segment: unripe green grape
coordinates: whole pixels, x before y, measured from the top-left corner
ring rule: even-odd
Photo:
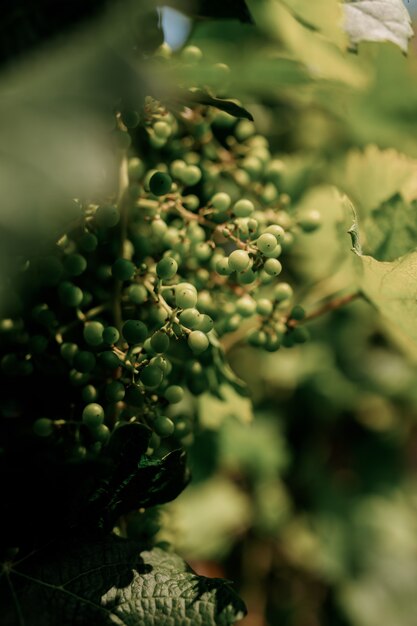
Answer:
[[[184,62],[192,64],[198,63],[202,58],[203,54],[200,48],[196,46],[192,45],[187,45],[181,52],[181,58]]]
[[[249,174],[252,179],[257,179],[260,175],[262,173],[263,165],[260,159],[256,157],[248,156],[241,162],[241,167]]]
[[[296,342],[293,335],[293,330],[289,331],[283,336],[282,341],[282,345],[287,348],[290,348],[294,346]]]
[[[142,285],[138,284],[134,284],[129,287],[128,292],[128,297],[131,302],[138,305],[144,303],[148,298],[148,293],[146,288]]]
[[[279,336],[275,335],[267,334],[265,344],[262,346],[266,351],[270,352],[274,352],[278,350],[281,346],[281,339]]]
[[[168,375],[171,373],[172,369],[172,365],[171,363],[165,356],[161,355],[156,355],[158,356],[153,357],[150,362],[151,365],[155,365],[161,369],[164,375]]]
[[[122,329],[122,334],[125,340],[131,345],[143,343],[147,337],[148,331],[147,327],[142,321],[138,320],[132,320],[132,319],[124,322]]]
[[[223,212],[227,211],[231,204],[231,199],[228,193],[222,192],[217,192],[211,199],[211,203],[212,207],[218,211]]]
[[[243,250],[235,250],[228,256],[228,262],[229,266],[232,270],[240,272],[245,270],[249,268],[251,261],[249,256],[247,252]]]
[[[196,244],[194,248],[194,254],[196,258],[200,261],[207,261],[212,255],[212,248],[207,243],[203,242]]]
[[[295,305],[292,309],[290,313],[289,318],[292,319],[299,321],[303,319],[304,319],[306,313],[303,307],[299,305]]]
[[[81,255],[77,253],[67,255],[64,259],[64,265],[65,269],[69,275],[74,276],[78,276],[82,274],[86,270],[87,266],[87,262],[85,258]]]
[[[86,322],[83,331],[83,335],[84,339],[88,345],[93,346],[99,346],[103,340],[103,336],[104,326],[99,322],[93,321],[89,321],[91,322]]]
[[[119,338],[120,338],[120,334],[117,328],[112,326],[109,326],[104,329],[102,337],[104,343],[108,345],[113,345],[118,342]]]
[[[48,344],[48,338],[42,335],[33,335],[29,341],[29,348],[32,354],[36,354],[38,355],[44,353],[47,348]]]
[[[132,279],[136,271],[136,267],[133,262],[123,258],[118,258],[112,266],[112,276],[118,280],[122,281],[126,281]]]
[[[191,332],[188,336],[188,344],[191,349],[195,354],[199,354],[203,352],[207,349],[209,345],[209,341],[206,335],[202,331],[196,330]]]
[[[111,350],[103,351],[99,356],[100,363],[107,369],[112,370],[117,369],[121,364],[119,357]]]
[[[142,160],[136,157],[129,159],[128,165],[128,174],[129,180],[133,181],[137,181],[141,180],[144,175],[145,171],[145,166]]]
[[[241,324],[242,320],[241,316],[238,314],[233,314],[225,323],[225,328],[227,332],[233,332],[238,329]]]
[[[170,136],[172,131],[170,125],[166,122],[162,121],[158,121],[153,124],[153,129],[156,135],[159,137],[166,139]]]
[[[92,233],[86,232],[78,239],[78,244],[79,248],[85,252],[92,252],[96,250],[98,243],[98,238]]]
[[[250,284],[254,282],[258,277],[258,273],[253,271],[251,267],[248,270],[237,272],[237,277],[239,284]]]
[[[158,416],[153,424],[155,431],[160,437],[164,438],[169,436],[173,434],[175,429],[174,422],[169,418],[165,416]]]
[[[183,172],[181,174],[181,179],[184,184],[188,186],[193,186],[197,184],[201,179],[202,174],[200,168],[195,165],[187,165]]]
[[[154,351],[159,354],[167,352],[169,348],[170,342],[168,335],[164,332],[158,331],[153,334],[150,340],[151,346]]]
[[[269,233],[264,233],[256,240],[256,245],[258,249],[261,253],[268,253],[272,251],[277,245],[277,240],[273,234]]]
[[[164,308],[160,306],[161,307],[154,306],[156,307],[152,307],[152,309],[150,313],[151,319],[155,326],[159,328],[163,326],[166,322],[168,318],[168,313]]]
[[[257,220],[253,218],[249,218],[247,221],[248,229],[249,229],[249,233],[253,234],[257,232],[258,230],[259,225]]]
[[[186,309],[195,307],[197,303],[197,293],[193,290],[188,287],[181,286],[180,288],[178,285],[175,291],[176,305],[181,308]]]
[[[183,388],[178,385],[172,385],[167,387],[167,388],[164,392],[164,396],[169,403],[171,404],[175,404],[181,402],[184,396],[184,392]]]
[[[303,326],[296,326],[292,331],[292,336],[295,343],[300,343],[300,344],[304,343],[309,340],[310,336],[308,329]]]
[[[84,402],[89,403],[93,403],[97,400],[98,396],[98,394],[97,390],[93,385],[89,384],[84,387],[83,388],[81,392],[81,396]]]
[[[318,210],[310,210],[308,211],[301,212],[298,218],[297,222],[301,229],[305,232],[312,232],[317,229],[321,226],[321,216]]]
[[[196,308],[185,308],[179,316],[179,320],[181,324],[190,329],[197,329],[199,324],[201,315]]]
[[[181,180],[182,175],[186,169],[187,165],[184,160],[176,159],[170,164],[170,171],[173,177]]]
[[[97,208],[95,215],[95,219],[99,226],[103,228],[111,228],[117,225],[120,219],[120,215],[119,211],[117,207],[113,205],[102,205]]]
[[[248,296],[243,296],[236,301],[236,311],[243,317],[251,317],[255,313],[256,309],[256,302],[251,296],[247,295]]]
[[[151,365],[149,364],[144,367],[140,373],[139,377],[142,383],[146,387],[151,388],[155,388],[159,386],[163,379],[163,373],[161,369],[156,365]]]
[[[102,424],[105,416],[103,407],[97,403],[90,403],[84,407],[82,414],[82,421],[90,428],[96,428]]]
[[[262,201],[265,203],[270,204],[276,201],[279,195],[278,189],[276,187],[271,181],[264,186],[261,196]]]
[[[37,436],[42,437],[48,437],[53,433],[54,429],[53,421],[48,418],[38,418],[33,424],[33,431]]]
[[[274,298],[276,302],[281,302],[291,298],[293,295],[293,291],[291,287],[288,283],[280,283],[274,287]]]
[[[157,196],[162,196],[167,194],[171,190],[172,184],[172,179],[168,174],[163,172],[157,171],[151,177],[149,181],[149,188],[152,193]]]
[[[216,262],[215,267],[215,269],[218,274],[222,276],[226,276],[230,275],[233,271],[229,264],[228,258],[224,257],[225,258],[221,258]]]
[[[187,234],[191,242],[195,244],[203,242],[205,242],[206,236],[204,229],[200,226],[194,223],[190,224],[187,230]]]
[[[107,442],[109,440],[110,436],[110,431],[108,427],[104,424],[100,424],[100,425],[94,428],[91,428],[91,433],[93,437],[96,441],[101,443],[103,444]]]
[[[198,197],[194,194],[188,194],[187,196],[183,197],[182,201],[185,208],[191,211],[195,211],[199,208],[200,204],[200,201]]]
[[[273,305],[271,301],[265,298],[258,300],[256,306],[257,313],[265,317],[270,316],[273,310]]]
[[[278,276],[282,271],[282,267],[281,262],[274,258],[268,258],[264,264],[263,268],[266,273],[272,276]]]
[[[62,357],[67,363],[72,364],[75,355],[78,351],[79,350],[78,345],[74,343],[64,342],[60,347],[60,353]]]
[[[58,291],[59,297],[61,302],[64,306],[73,307],[77,307],[81,304],[83,297],[83,292],[79,287],[68,281],[65,281],[59,284]]]
[[[93,353],[88,351],[84,351],[80,350],[75,355],[73,361],[74,368],[79,372],[84,373],[90,373],[94,368],[96,364],[96,359]]]
[[[281,225],[275,224],[271,224],[273,225],[270,225],[265,229],[263,234],[272,234],[276,239],[279,243],[282,240],[285,235],[285,232]]]
[[[158,238],[161,238],[166,232],[168,227],[165,221],[159,218],[155,218],[151,223],[151,231],[154,236]]]
[[[174,277],[178,269],[178,263],[173,258],[169,257],[165,257],[159,261],[156,266],[156,270],[157,274],[160,278],[164,280],[168,280]]]
[[[277,258],[281,255],[282,251],[282,248],[280,244],[278,244],[271,250],[263,252],[263,256],[267,258]]]
[[[214,323],[211,317],[206,314],[201,314],[196,330],[199,330],[205,333],[209,333],[213,328],[214,327]]]
[[[125,387],[121,382],[117,381],[112,381],[108,383],[105,389],[105,395],[108,400],[112,402],[118,402],[124,399],[125,395]]]
[[[249,344],[255,347],[260,347],[264,346],[267,340],[267,336],[265,332],[261,330],[252,330],[248,335],[247,340]]]
[[[255,126],[252,121],[246,120],[240,120],[236,126],[234,133],[236,137],[241,143],[250,137],[255,134]]]
[[[233,212],[236,216],[241,218],[248,217],[253,213],[255,209],[253,204],[250,200],[244,199],[240,199],[234,204],[233,208]]]

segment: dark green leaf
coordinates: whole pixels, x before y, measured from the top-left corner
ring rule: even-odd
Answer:
[[[138,543],[114,538],[103,541],[74,541],[59,545],[53,544],[41,552],[4,571],[0,583],[0,596],[3,626],[84,626],[88,624],[99,626],[114,624],[121,626],[161,626],[166,623],[175,626],[230,626],[245,615],[245,608],[228,581],[198,577],[178,556],[156,549],[139,553]]]
[[[211,96],[210,94],[203,90],[183,91],[178,91],[178,95],[175,96],[184,104],[201,104],[214,107],[226,112],[231,115],[238,118],[245,118],[253,122],[253,115],[243,107],[230,100],[222,99]]]
[[[191,3],[180,0],[157,0],[160,5],[169,5],[185,12],[193,17],[201,18],[222,19],[236,19],[246,23],[253,23],[253,19],[245,0],[227,0],[226,2],[222,0],[196,0]]]

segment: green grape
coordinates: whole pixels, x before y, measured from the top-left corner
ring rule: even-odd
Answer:
[[[230,275],[233,271],[229,264],[228,258],[224,257],[218,260],[215,265],[215,269],[218,274],[222,276],[226,276]]]
[[[198,63],[202,58],[203,54],[200,48],[196,46],[192,45],[187,45],[181,52],[181,58],[184,62],[192,64]]]
[[[274,248],[268,251],[268,250],[263,252],[263,255],[268,258],[275,258],[275,259],[280,256],[282,252],[282,248],[280,244],[277,244]]]
[[[179,316],[180,323],[186,327],[190,329],[197,329],[199,324],[201,315],[196,308],[185,308]]]
[[[207,349],[209,345],[209,341],[207,337],[203,332],[198,330],[193,330],[188,336],[188,344],[191,349],[195,354],[199,354],[203,352]]]
[[[159,386],[163,379],[163,373],[161,369],[157,365],[153,365],[149,364],[144,367],[140,373],[139,377],[142,383],[146,387],[151,388],[155,388]]]
[[[265,317],[270,316],[273,310],[273,305],[271,301],[267,299],[264,298],[257,301],[256,307],[257,313]]]
[[[256,243],[257,247],[261,253],[268,253],[275,249],[277,245],[277,241],[274,235],[270,233],[263,233],[258,239]]]
[[[84,408],[82,414],[82,421],[90,428],[95,428],[99,426],[103,423],[105,416],[103,407],[97,403],[88,403]]]
[[[280,283],[274,287],[274,298],[276,302],[281,302],[285,300],[290,299],[293,295],[293,291],[291,287],[288,283]]]
[[[99,356],[100,363],[106,368],[110,370],[115,370],[122,364],[119,358],[113,351],[109,350],[101,353]]]
[[[107,344],[108,345],[113,345],[119,341],[120,335],[118,329],[112,326],[107,326],[103,331],[102,336],[103,342]]]
[[[83,388],[81,392],[81,396],[84,402],[89,403],[93,403],[97,400],[98,396],[98,394],[97,390],[93,385],[89,384],[84,387]]]
[[[261,347],[265,345],[267,341],[267,336],[265,332],[261,330],[252,330],[248,335],[247,339],[250,345],[254,346],[255,347]]]
[[[48,338],[42,335],[33,335],[29,341],[29,348],[32,354],[37,354],[37,355],[41,354],[45,352],[48,346]]]
[[[128,293],[129,300],[135,304],[141,304],[145,302],[148,298],[148,293],[146,288],[142,285],[138,284],[135,284],[130,286],[127,293]]]
[[[86,323],[83,330],[83,335],[84,339],[88,345],[93,346],[98,346],[102,343],[103,339],[103,335],[104,327],[100,322],[92,321]]]
[[[282,345],[287,348],[289,348],[293,347],[295,343],[296,343],[293,335],[293,331],[289,331],[283,336],[282,341]]]
[[[273,235],[279,243],[285,236],[285,232],[284,230],[280,225],[274,224],[269,226],[265,229],[264,233],[268,233]]]
[[[81,255],[77,253],[67,255],[64,259],[64,266],[67,273],[72,276],[78,276],[82,274],[86,270],[87,266],[87,262],[85,258]]]
[[[170,342],[169,338],[167,334],[161,331],[157,331],[157,332],[153,334],[150,340],[152,349],[157,353],[163,353],[167,352],[169,348]]]
[[[200,226],[196,224],[190,224],[188,228],[187,233],[188,237],[192,243],[196,244],[197,243],[205,242],[206,236],[204,229]]]
[[[184,207],[190,211],[195,211],[199,208],[200,204],[200,201],[198,197],[194,194],[189,194],[186,196],[182,198],[184,199],[182,199]]]
[[[162,238],[162,237],[166,232],[168,227],[166,223],[166,222],[159,218],[155,218],[151,223],[151,230],[153,235],[158,238]]]
[[[135,265],[133,262],[123,258],[118,258],[115,262],[112,267],[112,273],[113,277],[121,281],[126,281],[132,279],[135,273],[136,269]]]
[[[212,255],[212,249],[208,243],[202,242],[197,244],[194,248],[194,254],[196,258],[200,261],[207,261]]]
[[[128,174],[129,180],[136,181],[140,181],[144,175],[145,171],[145,166],[142,160],[136,157],[129,159],[128,166]]]
[[[154,422],[153,425],[155,431],[160,437],[164,438],[169,436],[173,434],[175,429],[174,422],[169,418],[165,416],[158,416]]]
[[[318,210],[311,210],[300,213],[297,222],[301,229],[305,232],[312,232],[317,229],[321,226],[321,216]]]
[[[214,325],[213,319],[208,315],[206,314],[201,314],[196,330],[199,330],[205,333],[208,333],[213,329]]]
[[[125,386],[120,382],[114,380],[107,384],[105,391],[105,395],[108,400],[112,402],[118,402],[124,399],[125,393]]]
[[[228,332],[233,332],[238,329],[241,323],[241,316],[237,314],[233,314],[226,322],[225,327]]]
[[[177,286],[175,291],[176,305],[181,308],[186,309],[193,308],[197,303],[198,297],[196,291],[192,289],[185,283]]]
[[[107,443],[110,437],[110,432],[109,428],[105,425],[101,424],[96,427],[92,428],[91,429],[91,433],[95,440],[103,444]]]
[[[278,276],[282,271],[282,267],[281,262],[274,258],[268,258],[265,263],[263,267],[264,271],[269,275],[274,276]]]
[[[155,365],[161,369],[164,374],[165,375],[169,375],[172,370],[172,365],[170,361],[164,356],[160,355],[157,355],[151,359],[150,364]]]
[[[94,368],[96,364],[96,359],[93,353],[86,351],[79,350],[75,355],[73,361],[74,368],[79,372],[84,373],[90,373]]]
[[[185,162],[185,161],[178,159],[173,161],[170,165],[170,170],[172,175],[176,178],[181,180],[182,175],[184,171],[185,171],[187,166]]]
[[[164,280],[168,280],[174,277],[178,269],[178,263],[172,258],[167,256],[162,259],[157,263],[156,268],[157,275]]]
[[[246,199],[241,199],[234,204],[233,208],[233,212],[237,217],[244,218],[250,216],[254,211],[254,206],[252,202]]]
[[[156,196],[162,196],[167,194],[171,190],[172,184],[172,180],[170,176],[166,173],[157,171],[151,177],[149,181],[149,188],[152,193]]]
[[[148,331],[147,327],[144,323],[139,320],[127,320],[123,325],[122,330],[122,334],[127,343],[132,344],[139,344],[144,342],[147,337]]]
[[[288,318],[293,319],[298,321],[303,320],[306,314],[305,311],[303,307],[299,305],[295,305],[292,309]]]
[[[228,262],[229,266],[232,270],[239,271],[243,271],[249,268],[251,261],[248,253],[243,250],[235,250],[228,256]]]
[[[171,404],[175,404],[181,402],[184,396],[184,392],[182,388],[178,385],[170,385],[172,386],[168,386],[164,392],[164,396],[169,403]]]
[[[193,186],[197,184],[200,180],[202,175],[201,170],[195,164],[186,166],[181,175],[181,179],[185,185],[189,186]]]
[[[60,353],[63,359],[69,363],[70,365],[74,362],[73,361],[75,355],[78,351],[79,350],[78,346],[74,343],[64,342],[66,343],[61,344],[60,349]]]
[[[79,287],[68,281],[65,281],[59,284],[58,290],[58,294],[61,302],[64,306],[73,307],[77,307],[81,304],[83,297],[83,292]]]
[[[95,219],[98,225],[103,228],[111,228],[117,225],[120,219],[120,215],[119,211],[117,207],[113,205],[102,205],[97,208],[95,215]]]
[[[281,346],[281,338],[277,335],[266,334],[266,340],[262,347],[267,351],[270,352],[276,352]]]
[[[123,123],[128,129],[132,129],[137,127],[140,121],[140,117],[137,111],[133,110],[128,109],[121,111],[121,119]]]
[[[255,313],[256,309],[256,302],[252,297],[248,296],[243,296],[237,300],[236,305],[236,309],[239,314],[243,317],[251,317]]]
[[[236,137],[239,141],[243,141],[254,135],[255,131],[255,127],[253,123],[248,120],[240,120],[237,125],[235,129],[234,133]]]
[[[37,436],[42,437],[48,437],[53,433],[54,429],[54,425],[52,420],[48,418],[38,418],[33,425],[33,431]]]
[[[292,331],[292,337],[295,343],[304,343],[309,340],[310,336],[308,329],[303,326],[296,326]]]
[[[258,276],[257,272],[254,272],[251,268],[247,269],[248,270],[238,272],[237,274],[238,282],[241,284],[250,284],[254,282],[257,278]]]
[[[211,199],[211,204],[214,209],[221,212],[224,212],[228,210],[231,204],[231,199],[228,193],[222,192],[217,192]]]
[[[156,135],[159,137],[166,139],[171,135],[171,128],[168,123],[167,123],[163,121],[158,121],[153,124],[153,129]]]

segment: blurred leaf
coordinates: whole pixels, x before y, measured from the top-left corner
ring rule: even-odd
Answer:
[[[343,12],[341,4],[336,0],[315,0],[315,2],[307,2],[304,0],[281,0],[285,4],[302,24],[319,31],[328,39],[341,46],[346,44],[346,36],[342,28]]]
[[[2,603],[2,618],[4,626],[11,626],[20,623],[29,626],[55,626],[59,624],[93,624],[103,626],[116,623],[122,626],[156,626],[165,623],[168,615],[173,626],[189,623],[198,626],[230,626],[245,615],[245,608],[227,581],[199,577],[176,555],[168,554],[157,548],[139,553],[138,543],[112,538],[104,541],[68,542],[62,546],[53,546],[41,553],[24,560],[22,565],[11,566],[2,578],[0,592]]]
[[[193,0],[189,1],[179,0],[158,0],[158,4],[171,6],[188,14],[194,17],[200,18],[223,19],[237,19],[242,22],[253,23],[253,19],[251,15],[245,0],[229,0],[225,2],[222,0]]]
[[[213,429],[218,429],[227,418],[233,417],[238,419],[241,423],[246,424],[250,423],[253,418],[252,403],[250,399],[242,397],[230,384],[224,383],[219,388],[221,399],[207,393],[202,394],[198,399],[198,407],[199,421],[204,428]]]
[[[185,105],[195,103],[211,106],[225,112],[234,117],[247,119],[253,122],[253,115],[243,107],[230,100],[215,98],[205,91],[201,90],[196,90],[181,94],[181,92],[177,92],[176,99],[182,98],[183,95]]]
[[[401,0],[347,0],[343,6],[345,14],[345,28],[354,46],[363,41],[371,41],[376,42],[389,41],[397,45],[406,53],[408,48],[408,41],[413,35],[410,15]]]

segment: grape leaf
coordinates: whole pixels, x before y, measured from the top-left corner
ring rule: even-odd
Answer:
[[[345,28],[354,47],[362,41],[380,42],[387,41],[394,43],[407,53],[408,41],[413,35],[410,15],[401,0],[347,0],[344,5],[345,19]]]
[[[391,262],[383,262],[366,255],[358,255],[357,260],[360,289],[365,297],[394,325],[401,334],[417,344],[417,252],[413,252]]]
[[[140,552],[136,542],[111,537],[102,541],[69,541],[60,545],[53,544],[39,553],[22,561],[15,566],[8,564],[0,580],[0,594],[3,626],[57,626],[83,626],[87,624],[102,626],[113,624],[124,626],[230,626],[245,615],[245,608],[228,581],[197,576],[179,557],[156,548],[151,551]]]
[[[200,89],[198,90],[189,91],[178,89],[175,95],[175,100],[187,104],[194,104],[196,103],[210,106],[226,112],[232,116],[239,118],[245,118],[253,122],[253,115],[243,107],[230,100],[213,97],[206,91]]]

